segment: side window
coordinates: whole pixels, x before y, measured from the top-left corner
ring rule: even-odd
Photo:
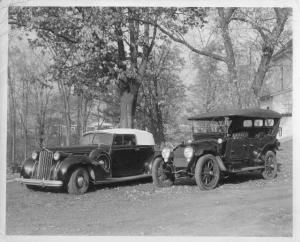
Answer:
[[[124,145],[128,146],[132,146],[136,145],[136,140],[135,135],[124,135]]]
[[[123,136],[121,135],[115,135],[113,143],[113,145],[122,145],[122,140]]]
[[[262,127],[263,125],[263,120],[259,119],[258,119],[254,121],[254,126],[257,127]]]
[[[252,127],[252,120],[244,120],[243,123],[243,127]]]
[[[265,126],[268,127],[272,127],[274,124],[274,119],[266,119],[265,122]]]

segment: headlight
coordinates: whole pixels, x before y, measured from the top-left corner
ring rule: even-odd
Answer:
[[[25,164],[24,169],[25,173],[29,175],[30,173],[31,175],[32,170],[32,166],[26,166]]]
[[[56,162],[57,161],[60,160],[62,156],[60,152],[55,152],[53,158]]]
[[[34,151],[32,154],[32,158],[33,160],[37,160],[39,155],[38,152]]]
[[[220,144],[224,141],[220,138],[219,137],[217,141],[218,143],[219,144]]]
[[[184,151],[184,155],[188,162],[190,161],[193,156],[194,152],[193,148],[189,146],[185,148]]]
[[[169,158],[171,153],[171,149],[166,147],[164,148],[163,148],[162,152],[162,156],[165,162],[167,162]]]

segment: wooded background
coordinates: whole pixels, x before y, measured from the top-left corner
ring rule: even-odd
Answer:
[[[187,138],[188,128],[186,118],[197,113],[226,108],[243,108],[259,106],[259,98],[264,88],[264,79],[271,67],[272,57],[278,50],[282,50],[292,38],[292,10],[288,8],[177,8],[89,7],[9,7],[9,48],[8,81],[9,91],[7,156],[8,166],[17,166],[39,145],[54,146],[78,144],[81,135],[88,130],[109,127],[124,127],[144,129],[153,133],[157,144],[167,141],[175,142]]]

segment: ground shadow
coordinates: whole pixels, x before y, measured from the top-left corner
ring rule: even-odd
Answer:
[[[221,186],[225,184],[237,184],[247,182],[253,180],[262,180],[263,178],[261,174],[261,172],[257,171],[247,171],[249,172],[237,173],[222,176],[219,182],[219,186]],[[176,186],[181,186],[183,185],[192,186],[196,185],[195,179],[190,178],[186,178],[182,177],[182,178],[177,179],[174,184]],[[278,162],[277,167],[278,172],[281,172],[282,166],[282,164]]]
[[[148,178],[144,178],[136,180],[120,182],[113,183],[100,185],[91,185],[89,188],[89,192],[91,192],[104,189],[113,189],[117,187],[134,186],[142,184],[151,183],[152,183],[152,178],[150,177]]]
[[[237,174],[226,175],[222,176],[222,177],[219,182],[219,186],[221,186],[225,184],[237,184],[253,180],[261,180],[263,179],[261,173],[258,171],[251,171],[253,172],[235,173]],[[142,184],[151,183],[152,183],[152,179],[150,176],[149,178],[145,178],[136,180],[107,184],[99,185],[95,185],[91,184],[87,192],[93,192],[104,189],[113,189],[119,187],[134,186]],[[195,186],[196,184],[195,179],[191,178],[183,177],[179,177],[181,178],[176,179],[174,183],[175,186]],[[56,189],[58,188],[48,188],[36,187],[33,189],[29,189],[32,190],[43,192],[63,193],[67,193],[66,189],[64,188]],[[282,163],[278,163],[277,166],[278,172],[281,172],[282,167]]]

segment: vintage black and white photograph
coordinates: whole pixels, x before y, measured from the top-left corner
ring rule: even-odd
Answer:
[[[279,237],[292,238],[295,231],[293,221],[293,6],[200,6],[163,5],[159,6],[106,5],[32,6],[26,3],[11,4],[7,9],[8,33],[6,139],[6,187],[5,236],[19,235],[76,236],[180,236]]]

